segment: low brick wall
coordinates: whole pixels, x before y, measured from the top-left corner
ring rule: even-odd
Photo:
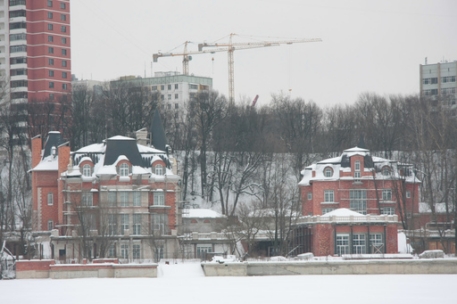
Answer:
[[[346,275],[365,274],[369,275],[378,274],[457,274],[457,259],[431,259],[429,260],[378,260],[362,261],[358,260],[354,261],[314,261],[292,262],[261,262],[227,263],[221,264],[211,263],[201,263],[206,276],[254,276],[277,275]]]
[[[54,260],[32,260],[28,261],[18,261],[16,264],[16,279],[23,279],[45,278],[60,279],[83,278],[131,278],[140,277],[153,278],[157,277],[157,264],[128,264],[106,263],[84,264],[55,264]]]
[[[49,278],[50,267],[55,264],[55,260],[17,260],[16,263],[16,279],[34,279]]]

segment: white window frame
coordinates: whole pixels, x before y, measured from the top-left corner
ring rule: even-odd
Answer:
[[[85,191],[81,193],[81,205],[84,206],[93,206],[93,193],[88,191]]]
[[[324,202],[334,202],[334,191],[332,190],[324,190]]]
[[[383,189],[382,192],[382,200],[385,201],[392,201],[392,190],[390,189]]]
[[[92,168],[89,164],[85,164],[84,166],[83,164],[82,172],[83,176],[89,177],[92,176]]]
[[[120,226],[121,230],[121,234],[122,236],[125,232],[125,230],[129,229],[129,223],[130,217],[129,219],[129,214],[120,214],[121,223]]]
[[[328,178],[333,176],[333,169],[329,167],[326,167],[324,170],[324,177],[327,177]]]
[[[132,247],[132,258],[135,259],[140,259],[141,257],[141,245],[139,244],[133,244]]]
[[[354,171],[359,171],[361,170],[360,167],[361,164],[360,161],[355,161],[354,166]]]
[[[395,215],[395,208],[393,207],[382,207],[379,209],[381,209],[380,211],[381,215]]]
[[[154,171],[156,175],[163,175],[164,173],[163,166],[160,164],[156,164],[158,165],[155,165]]]
[[[352,254],[366,254],[367,252],[367,244],[366,235],[364,234],[359,234],[357,233],[352,235]]]
[[[165,193],[162,191],[156,191],[155,193],[154,191],[153,200],[154,200],[153,203],[154,206],[165,206]]]
[[[129,245],[124,243],[121,243],[120,248],[120,258],[123,259],[128,259],[129,257]]]
[[[335,250],[335,254],[336,254],[340,256],[344,254],[350,254],[350,250],[349,245],[350,245],[349,238],[349,234],[338,234],[336,235]]]
[[[122,207],[129,207],[129,196],[130,192],[128,191],[119,191],[119,206]]]
[[[52,206],[54,203],[54,196],[52,192],[49,192],[47,195],[47,204],[48,206]]]
[[[367,212],[367,191],[364,189],[351,189],[350,192],[350,209],[354,211],[358,212],[362,214],[366,214]]]
[[[122,176],[129,176],[130,170],[129,165],[127,163],[123,163],[119,165],[119,175]]]
[[[141,205],[141,191],[133,191],[133,206],[136,207],[140,207]]]
[[[108,231],[109,235],[117,235],[117,215],[115,214],[108,214]]]
[[[307,195],[307,200],[312,200],[312,192],[308,192]]]
[[[48,231],[52,230],[54,228],[54,224],[53,220],[48,220],[48,224],[47,222],[48,227]]]
[[[323,208],[322,211],[322,215],[326,214],[327,213],[331,212],[335,210],[335,208]]]
[[[141,235],[141,228],[142,218],[142,214],[133,214],[133,230],[132,234],[135,235]]]
[[[406,198],[411,198],[411,192],[410,191],[406,191]]]

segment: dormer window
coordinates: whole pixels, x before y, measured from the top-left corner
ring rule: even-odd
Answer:
[[[355,161],[355,162],[354,169],[355,167],[354,171],[360,171],[360,161]]]
[[[390,176],[391,172],[390,168],[388,166],[384,166],[382,169],[382,175],[385,176]]]
[[[88,164],[87,164],[83,166],[82,171],[83,176],[90,177],[92,174],[92,167]]]
[[[119,175],[122,176],[128,176],[129,174],[129,165],[125,163],[124,163],[119,166]]]
[[[158,164],[155,167],[155,171],[154,171],[156,175],[163,175],[164,173],[164,169],[162,165]]]
[[[333,169],[330,167],[326,167],[324,170],[324,176],[327,177],[332,177],[333,175]]]

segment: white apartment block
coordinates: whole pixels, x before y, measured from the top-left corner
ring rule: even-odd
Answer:
[[[123,83],[127,83],[135,87],[141,88],[152,94],[160,91],[160,101],[165,108],[170,109],[182,109],[189,100],[191,100],[199,91],[212,90],[212,78],[190,75],[184,75],[177,72],[156,72],[154,77],[143,78],[139,77],[121,77],[119,80],[111,81],[110,85],[111,89]]]
[[[456,80],[457,76],[457,60],[451,62],[443,61],[439,63],[420,65],[420,90],[421,96],[427,96],[433,98],[439,97],[444,101],[448,103],[448,105],[456,107],[457,95],[457,84]]]

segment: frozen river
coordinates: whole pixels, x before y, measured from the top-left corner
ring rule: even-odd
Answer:
[[[61,303],[69,304],[76,303],[107,303],[111,304],[152,303],[221,303],[331,303],[380,303],[387,304],[398,303],[402,304],[409,303],[419,304],[424,303],[457,303],[456,292],[457,275],[380,275],[288,276],[242,277],[205,277],[198,262],[168,265],[160,264],[157,279],[82,279],[60,280],[45,279],[37,280],[9,280],[0,281],[0,303],[17,303],[38,304]]]

